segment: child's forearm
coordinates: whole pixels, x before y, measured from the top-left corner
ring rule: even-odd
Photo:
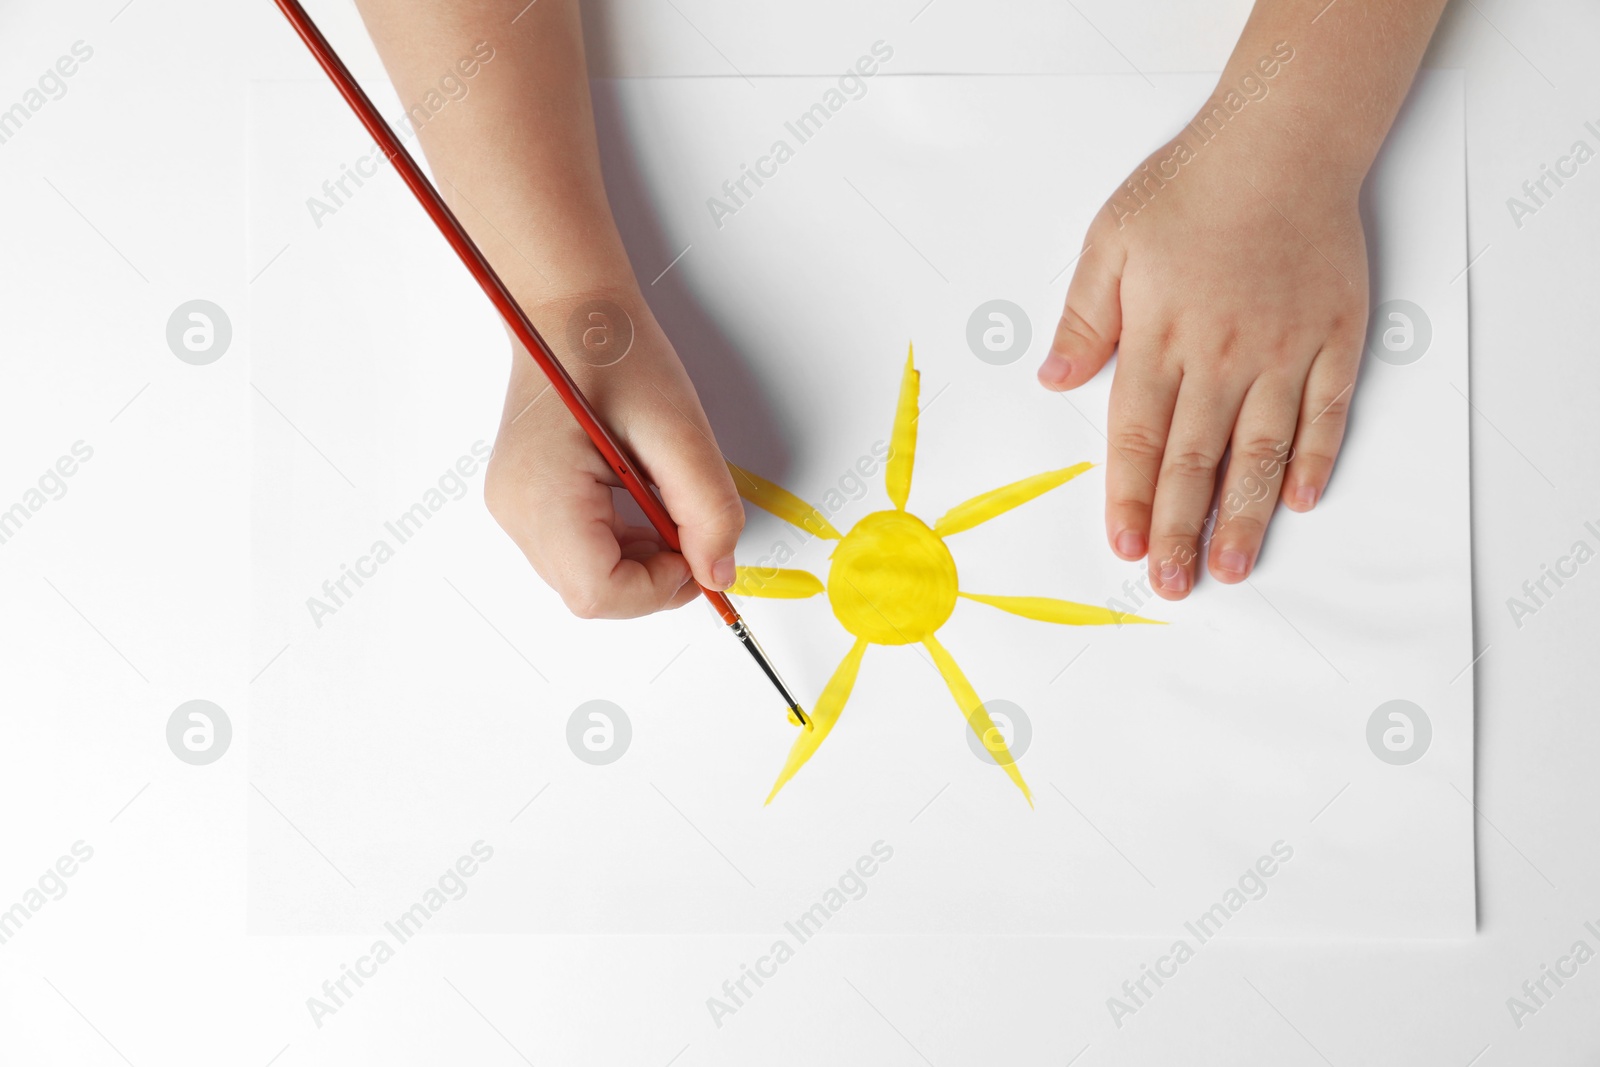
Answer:
[[[1215,103],[1232,90],[1242,97],[1266,91],[1261,103],[1244,108],[1237,117],[1259,149],[1258,160],[1301,178],[1311,175],[1339,184],[1363,180],[1410,86],[1446,0],[1286,0],[1258,0],[1216,90]]]
[[[530,562],[574,613],[586,618],[625,618],[679,606],[699,595],[696,585],[726,590],[735,580],[734,552],[743,523],[743,507],[699,399],[676,352],[640,295],[604,191],[585,68],[577,0],[358,0],[363,17],[408,111],[420,105],[420,137],[441,192],[528,315],[557,348],[558,357],[661,495],[677,531],[677,546],[651,527],[637,527],[616,507],[614,474],[565,408],[553,400],[537,366],[513,345],[504,414],[484,481],[487,507]],[[625,339],[602,312],[576,314],[593,296],[612,300],[622,311]]]
[[[404,105],[410,112],[440,191],[519,300],[533,305],[572,294],[631,284],[631,272],[603,188],[586,73],[577,0],[358,0],[358,7]],[[466,94],[452,99],[439,88],[448,76],[456,92]]]

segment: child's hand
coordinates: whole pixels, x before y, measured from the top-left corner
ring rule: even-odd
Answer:
[[[724,589],[734,581],[733,549],[744,520],[743,507],[692,386],[677,356],[642,298],[604,188],[585,66],[579,0],[358,0],[358,5],[416,128],[443,196],[607,425],[658,488],[680,534],[683,554],[666,549],[653,529],[620,519],[612,490],[618,481],[527,353],[515,342],[505,410],[485,483],[486,502],[496,519],[573,612],[583,617],[629,618],[685,603],[699,593],[689,580]],[[592,322],[583,305],[600,298],[621,309],[631,327],[631,347],[614,363],[616,333],[587,353],[580,337],[593,326],[603,334],[622,323]],[[452,88],[446,108],[440,87]]]
[[[1211,573],[1222,582],[1241,582],[1253,567],[1280,494],[1290,509],[1307,512],[1321,498],[1338,452],[1364,343],[1368,296],[1366,249],[1357,200],[1361,175],[1311,171],[1279,143],[1253,144],[1248,130],[1228,129],[1204,145],[1186,131],[1192,158],[1179,165],[1175,140],[1131,176],[1143,189],[1141,201],[1124,185],[1090,226],[1053,345],[1038,377],[1050,389],[1071,389],[1086,383],[1118,351],[1110,401],[1106,525],[1111,547],[1125,560],[1147,557],[1152,587],[1166,599],[1182,599],[1194,585],[1200,552],[1206,552]],[[1201,543],[1225,450],[1231,448],[1209,547]]]
[[[734,579],[733,551],[744,521],[744,509],[684,367],[639,294],[631,288],[602,295],[625,311],[632,324],[631,346],[620,361],[600,367],[615,354],[600,347],[586,356],[567,341],[569,322],[589,298],[573,298],[525,308],[599,414],[659,490],[679,529],[684,554],[668,550],[652,528],[620,519],[612,488],[620,483],[521,345],[513,341],[513,368],[500,430],[486,476],[485,495],[490,512],[573,613],[583,618],[626,618],[681,605],[699,594],[690,576],[711,588],[726,588]],[[616,344],[619,324],[596,319],[596,328],[612,330],[608,343]]]
[[[1398,0],[1376,5],[1323,5],[1295,0],[1258,0],[1203,116],[1131,176],[1143,199],[1124,186],[1091,225],[1041,381],[1052,389],[1072,389],[1094,376],[1116,349],[1120,354],[1111,392],[1106,533],[1116,553],[1128,560],[1148,555],[1151,586],[1166,599],[1181,599],[1193,587],[1202,548],[1215,578],[1241,582],[1252,570],[1279,495],[1293,510],[1310,510],[1325,490],[1343,434],[1365,338],[1368,286],[1365,242],[1358,211],[1358,192],[1416,71],[1446,0]],[[1222,455],[1232,447],[1210,543],[1201,545]]]

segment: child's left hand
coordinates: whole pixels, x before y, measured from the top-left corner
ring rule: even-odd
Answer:
[[[1297,511],[1310,511],[1325,490],[1342,438],[1365,337],[1368,292],[1366,248],[1357,202],[1360,181],[1304,171],[1281,143],[1232,128],[1173,172],[1173,144],[1150,157],[1150,171],[1166,160],[1167,179],[1141,205],[1124,186],[1098,214],[1088,233],[1049,356],[1038,373],[1045,387],[1065,391],[1085,384],[1118,351],[1110,404],[1106,523],[1111,548],[1125,560],[1148,557],[1151,587],[1166,600],[1183,599],[1192,588],[1224,452],[1231,450],[1209,548],[1209,570],[1220,582],[1242,582],[1253,569],[1278,498]]]

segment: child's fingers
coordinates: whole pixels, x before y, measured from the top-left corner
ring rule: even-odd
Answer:
[[[1292,458],[1283,488],[1283,498],[1286,505],[1297,511],[1308,511],[1318,502],[1325,490],[1346,429],[1348,413],[1360,359],[1360,347],[1331,340],[1317,355],[1310,369],[1302,402]]]
[[[584,517],[581,510],[559,499],[544,501],[541,507],[550,518],[534,536],[540,542],[525,549],[531,559],[538,557],[546,570],[541,571],[571,612],[581,618],[630,618],[649,614],[669,605],[689,578],[689,567],[678,553],[658,550],[641,555],[636,549],[624,553],[607,521]]]
[[[1242,581],[1253,569],[1279,496],[1279,489],[1285,474],[1303,390],[1298,375],[1276,375],[1258,378],[1246,395],[1232,437],[1230,454],[1209,551],[1210,574],[1226,584]]]
[[[614,536],[624,552],[635,551],[642,557],[648,550],[661,551],[664,547],[661,538],[652,527],[633,525],[625,522],[619,517],[612,522]]]
[[[1053,390],[1073,389],[1089,381],[1112,356],[1121,331],[1120,281],[1121,253],[1106,242],[1089,245],[1080,256],[1050,350],[1038,373],[1040,383]]]
[[[1145,556],[1149,543],[1151,512],[1178,388],[1178,372],[1161,366],[1159,354],[1150,348],[1131,345],[1126,348],[1116,370],[1110,391],[1107,467],[1106,523],[1108,540],[1118,556],[1131,562]]]
[[[550,467],[498,474],[489,490],[490,510],[544,580],[559,594],[570,612],[582,618],[632,618],[683,602],[679,594],[689,577],[689,568],[680,554],[663,549],[648,531],[618,523],[611,489],[580,469],[559,473]]]
[[[735,581],[734,560],[735,546],[743,528],[745,512],[724,458],[714,441],[692,391],[678,396],[660,398],[659,420],[653,432],[638,438],[641,448],[640,461],[649,471],[673,520],[677,523],[683,554],[699,583],[714,589],[726,589]]]
[[[1166,599],[1182,599],[1194,587],[1199,541],[1215,490],[1219,464],[1238,416],[1242,396],[1237,388],[1215,374],[1187,374],[1180,388],[1161,465],[1152,512],[1148,567],[1153,590]]]
[[[622,559],[644,561],[659,553],[670,551],[653,527],[630,525],[619,518],[612,523],[614,535],[619,545]],[[686,581],[661,609],[674,609],[699,597],[699,586],[692,581]]]

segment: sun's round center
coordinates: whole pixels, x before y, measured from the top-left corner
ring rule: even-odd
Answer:
[[[919,518],[898,510],[869,513],[848,532],[834,551],[826,589],[832,609],[847,632],[875,644],[898,645],[916,642],[937,631],[951,615],[957,600],[957,572],[953,558],[942,540]]]

